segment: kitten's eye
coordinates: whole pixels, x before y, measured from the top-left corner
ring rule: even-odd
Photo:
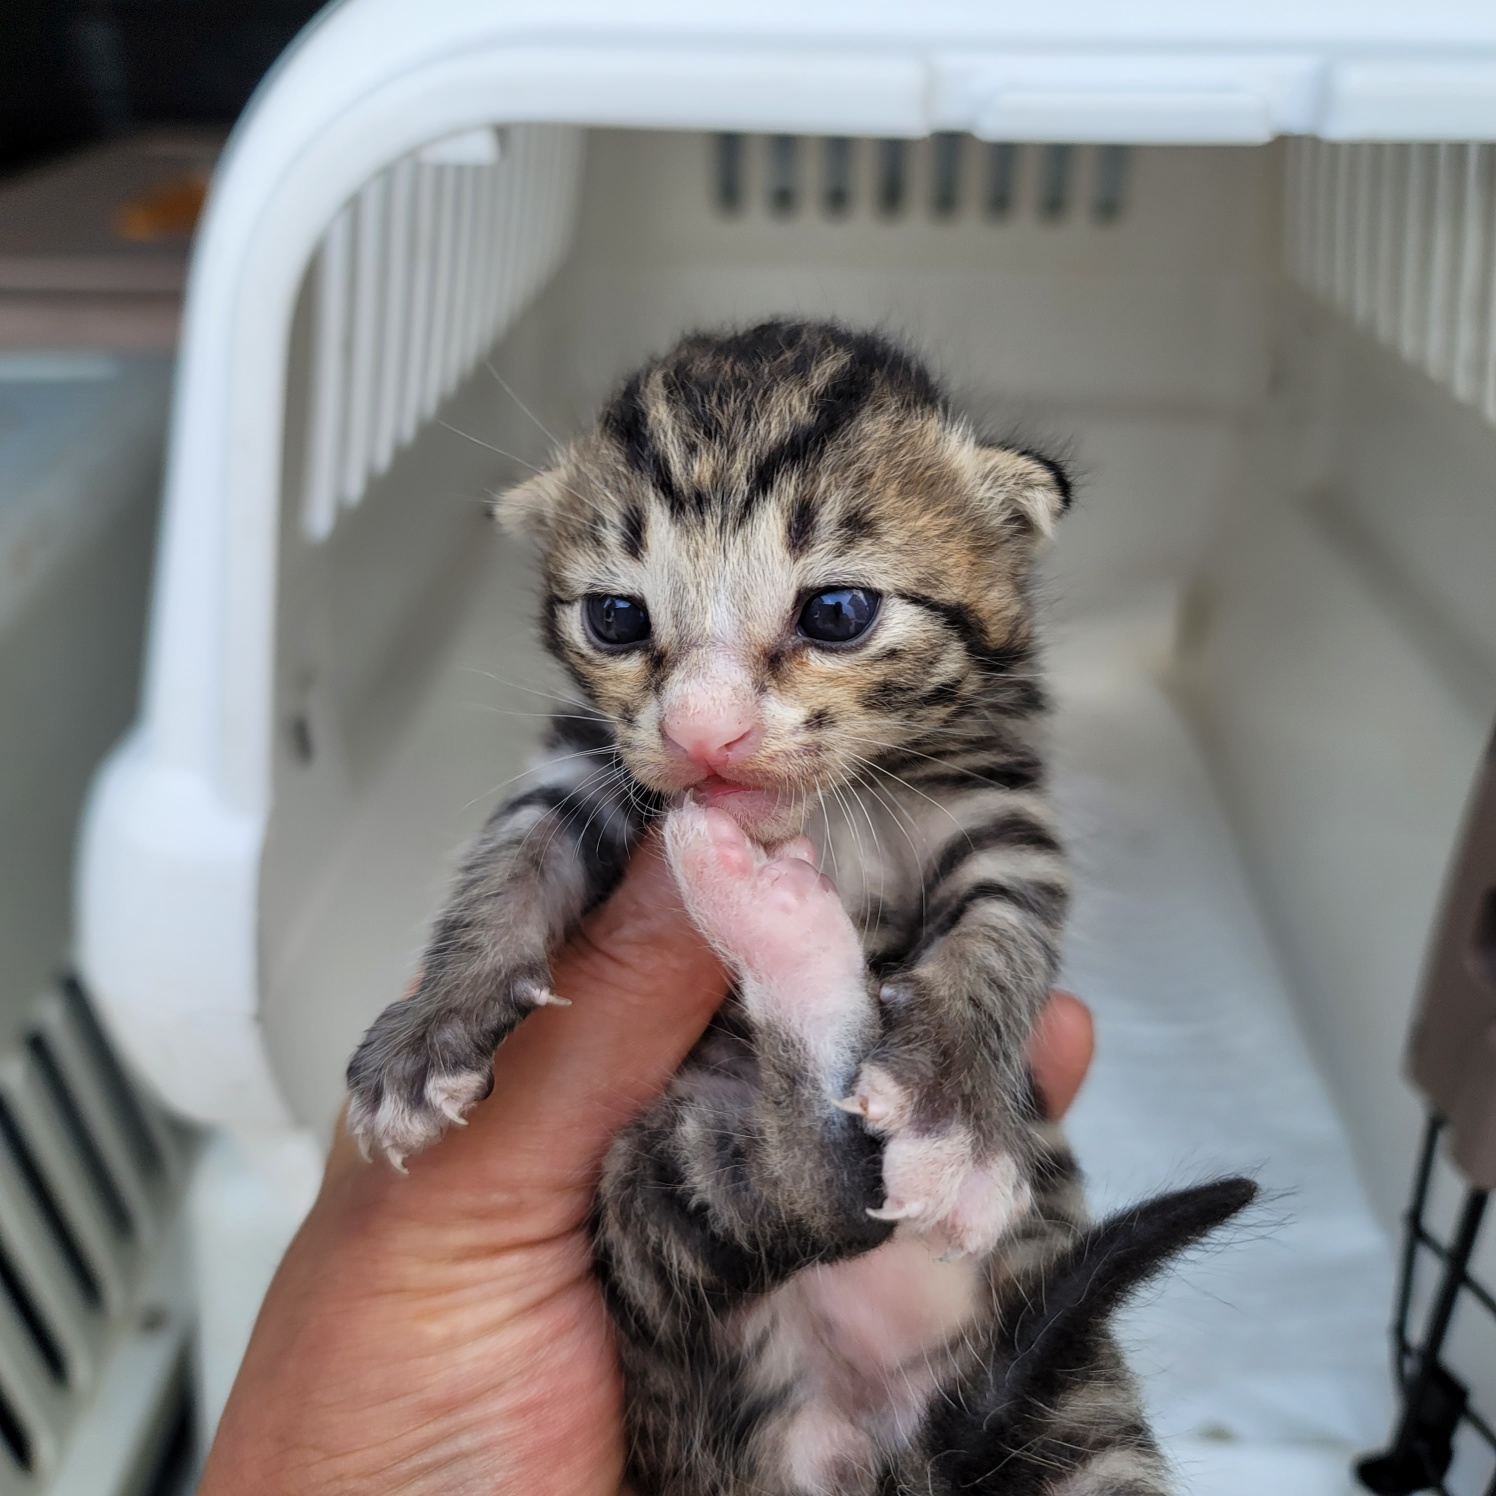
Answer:
[[[870,627],[877,614],[880,600],[878,593],[860,588],[838,588],[819,593],[807,600],[801,612],[798,624],[800,633],[809,640],[828,643],[847,643],[859,637]]]
[[[595,642],[605,647],[619,648],[643,642],[650,636],[650,623],[646,608],[637,601],[613,595],[589,595],[583,601],[583,613],[588,631]]]

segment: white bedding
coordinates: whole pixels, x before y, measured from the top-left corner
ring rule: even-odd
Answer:
[[[1277,1496],[1321,1496],[1353,1490],[1346,1462],[1384,1439],[1390,1414],[1386,1328],[1392,1293],[1392,1248],[1364,1201],[1339,1119],[1302,1036],[1203,763],[1173,705],[1151,677],[1133,631],[1123,623],[1075,629],[1050,655],[1059,703],[1055,744],[1062,815],[1078,865],[1079,889],[1065,979],[1095,1010],[1099,1041],[1096,1065],[1068,1125],[1099,1213],[1148,1192],[1223,1171],[1251,1171],[1271,1196],[1248,1224],[1193,1259],[1129,1312],[1122,1330],[1156,1421],[1195,1496],[1271,1491]]]

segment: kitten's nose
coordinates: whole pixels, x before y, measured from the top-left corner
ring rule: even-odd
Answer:
[[[762,734],[755,714],[746,704],[719,703],[699,708],[684,704],[665,713],[661,730],[668,749],[715,773],[720,773],[750,756],[760,742]]]

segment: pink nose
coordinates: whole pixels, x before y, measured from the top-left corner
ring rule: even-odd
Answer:
[[[685,708],[667,712],[661,729],[667,746],[672,751],[713,772],[719,772],[751,755],[758,745],[762,735],[755,716],[745,707],[719,707],[707,710]]]

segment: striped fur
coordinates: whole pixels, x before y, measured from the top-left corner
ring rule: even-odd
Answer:
[[[1056,971],[1070,880],[1045,786],[1043,712],[1027,586],[1033,555],[1070,501],[1064,471],[1043,455],[979,440],[915,359],[877,337],[827,324],[774,322],[733,334],[689,337],[623,385],[594,430],[502,502],[503,517],[538,540],[544,573],[544,637],[584,700],[553,723],[549,758],[536,781],[497,812],[469,857],[427,951],[418,993],[377,1020],[350,1064],[350,1126],[399,1162],[487,1092],[493,1048],[549,992],[548,957],[588,907],[610,892],[645,829],[698,782],[666,741],[667,714],[714,695],[752,704],[757,737],[733,778],[754,788],[743,825],[765,845],[809,834],[862,947],[842,989],[847,1020],[809,1043],[750,973],[661,1101],[623,1133],[608,1160],[595,1221],[599,1280],[615,1321],[628,1384],[635,1487],[662,1496],[716,1493],[1050,1491],[1056,1496],[1129,1496],[1166,1489],[1165,1472],[1104,1322],[1124,1291],[1245,1202],[1244,1183],[1181,1205],[1164,1199],[1088,1232],[1069,1149],[1039,1118],[1022,1057]],[[917,1361],[899,1371],[859,1364],[817,1318],[907,1290],[927,1306]],[[880,599],[873,627],[851,645],[816,647],[795,630],[804,600],[830,587],[862,587]],[[587,597],[631,598],[649,614],[649,638],[626,648],[599,647],[584,621]]]

